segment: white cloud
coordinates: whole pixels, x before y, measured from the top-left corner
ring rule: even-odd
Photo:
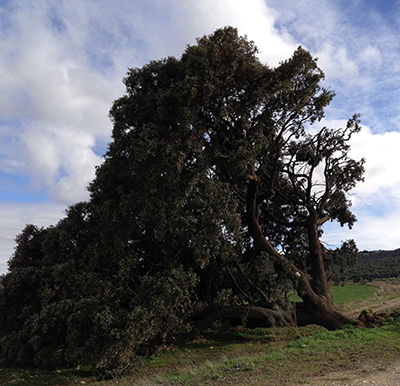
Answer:
[[[366,158],[365,171],[365,182],[356,189],[357,195],[363,196],[372,196],[382,190],[392,189],[400,186],[400,175],[398,172],[398,165],[400,165],[400,153],[398,150],[400,142],[400,132],[387,132],[382,134],[378,133],[372,133],[371,129],[364,126],[359,134],[354,136],[351,142],[352,150],[351,154],[355,159]]]
[[[323,240],[329,245],[334,247],[339,245],[341,241],[349,239],[354,239],[357,245],[360,250],[390,250],[399,248],[400,240],[400,228],[398,225],[398,219],[400,215],[399,207],[394,204],[390,216],[379,216],[362,211],[356,212],[358,220],[351,231],[346,228],[342,228],[336,224],[328,224],[325,229]]]
[[[400,175],[397,170],[400,163],[400,153],[398,149],[400,142],[400,132],[389,132],[382,134],[376,134],[363,125],[361,132],[355,135],[351,141],[351,157],[357,160],[365,157],[365,183],[359,183],[351,193],[352,209],[358,220],[351,231],[336,224],[328,224],[323,239],[331,245],[338,245],[340,241],[350,238],[354,238],[361,249],[373,250],[380,249],[394,249],[400,246],[400,228],[398,224],[400,216]],[[337,122],[331,125],[338,128]]]
[[[74,20],[66,2],[60,4],[60,13],[56,14],[61,31],[56,30],[49,15],[52,11],[51,2],[39,1],[21,6],[17,1],[14,12],[10,14],[12,19],[11,27],[6,31],[1,31],[2,37],[0,44],[0,73],[7,75],[0,79],[0,95],[8,101],[0,104],[0,117],[11,122],[17,118],[19,125],[14,125],[13,130],[6,126],[2,127],[2,141],[13,142],[14,152],[6,150],[2,153],[6,158],[0,165],[3,171],[14,174],[29,175],[37,188],[44,184],[51,199],[68,204],[87,197],[85,187],[94,175],[94,166],[101,162],[101,158],[92,151],[97,139],[108,138],[112,129],[107,114],[113,99],[122,94],[123,88],[120,77],[117,83],[103,74],[100,69],[91,68],[89,53],[85,47],[89,44],[87,40],[90,27],[89,16],[78,6],[73,8],[77,15]]]
[[[98,165],[102,162],[102,158],[98,156],[93,152],[92,147],[95,145],[93,136],[70,127],[47,127],[44,124],[39,130],[35,127],[26,129],[21,135],[21,148],[24,159],[25,168],[31,176],[36,176],[36,185],[39,186],[42,182],[48,191],[50,198],[56,202],[68,204],[87,199],[88,195],[86,191],[86,186],[94,177],[95,170],[94,165]]]
[[[279,62],[286,59],[292,55],[297,46],[290,34],[284,31],[279,31],[274,27],[276,15],[273,9],[267,6],[266,2],[262,0],[249,0],[245,2],[240,0],[202,0],[194,3],[186,2],[185,13],[191,23],[186,25],[186,28],[190,27],[192,35],[199,36],[213,32],[215,29],[230,25],[236,27],[241,35],[246,35],[249,40],[253,40],[260,51],[260,58],[272,66],[277,66]]]
[[[327,76],[330,80],[339,79],[343,81],[347,81],[356,79],[358,75],[358,66],[355,61],[350,58],[346,47],[342,46],[337,47],[330,44],[326,44],[321,51],[317,52],[316,55],[318,58],[318,64],[323,70]]]
[[[382,62],[382,58],[381,53],[378,47],[374,46],[368,46],[361,52],[360,57],[361,61],[369,68],[377,69],[381,66]]]

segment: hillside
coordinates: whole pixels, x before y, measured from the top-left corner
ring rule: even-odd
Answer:
[[[348,279],[355,282],[366,281],[370,281],[379,279],[400,278],[400,249],[388,251],[384,250],[372,251],[363,251],[359,253],[358,260],[356,266],[348,271]]]

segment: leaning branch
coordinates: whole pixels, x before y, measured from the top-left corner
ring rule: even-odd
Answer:
[[[255,245],[258,249],[267,253],[272,257],[273,257],[287,265],[298,279],[298,285],[297,292],[304,302],[311,304],[319,301],[318,297],[312,289],[304,273],[300,270],[277,251],[275,249],[264,236],[258,222],[257,204],[258,184],[259,180],[254,174],[249,181],[247,193],[247,218],[249,231]]]

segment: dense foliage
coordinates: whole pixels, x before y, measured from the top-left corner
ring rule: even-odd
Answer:
[[[194,319],[206,314],[206,310],[230,306],[225,315],[239,309],[242,318],[247,318],[242,308],[249,306],[254,314],[296,287],[309,313],[318,323],[334,329],[348,321],[334,311],[326,267],[340,255],[326,254],[319,240],[323,225],[328,219],[351,227],[355,223],[347,193],[363,176],[363,162],[348,158],[349,138],[360,129],[358,116],[354,116],[343,129],[314,129],[311,125],[321,120],[334,93],[319,86],[324,75],[308,52],[299,47],[291,58],[272,69],[258,61],[256,46],[229,27],[199,39],[197,45],[189,46],[180,59],[167,58],[130,71],[125,79],[126,95],[114,102],[110,115],[113,122],[112,141],[94,180],[89,186],[90,200],[69,207],[66,218],[53,227],[41,229],[29,224],[17,238],[17,248],[9,263],[9,272],[4,278],[0,298],[0,356],[3,362],[48,364],[69,363],[87,363],[105,367],[128,366],[135,355],[192,329]],[[343,246],[351,261],[355,255],[355,243],[348,242]]]
[[[382,250],[376,251],[364,251],[359,253],[357,264],[347,272],[347,276],[351,281],[357,282],[370,281],[378,279],[390,279],[394,278],[398,279],[400,276],[400,249],[389,251]]]

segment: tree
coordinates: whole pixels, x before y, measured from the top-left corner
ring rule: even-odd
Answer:
[[[7,340],[1,342],[1,352],[5,357],[10,356],[14,357],[16,362],[23,362],[32,355],[32,351],[26,344],[31,337],[27,330],[26,326],[31,324],[32,317],[40,308],[40,282],[42,274],[41,268],[41,263],[43,256],[41,252],[41,245],[45,237],[45,230],[29,224],[16,239],[17,245],[13,258],[8,262],[10,273],[2,278],[2,283],[3,287],[0,294],[0,314],[1,336],[8,336]]]
[[[196,45],[188,46],[180,59],[170,57],[129,71],[125,80],[126,94],[114,102],[110,114],[113,124],[112,140],[104,159],[89,187],[90,201],[73,205],[55,227],[44,230],[23,231],[0,294],[0,314],[6,315],[12,279],[19,276],[17,262],[36,261],[35,307],[21,309],[30,310],[24,343],[37,363],[43,363],[45,357],[66,363],[81,362],[111,366],[132,360],[130,355],[189,332],[197,333],[219,317],[255,325],[267,325],[294,315],[286,312],[287,294],[295,288],[305,303],[297,311],[297,323],[317,323],[333,330],[350,321],[335,310],[328,284],[327,265],[340,260],[340,253],[327,253],[320,240],[323,223],[333,221],[352,227],[355,221],[347,194],[363,177],[363,162],[349,158],[349,139],[360,130],[358,115],[353,116],[343,129],[315,129],[335,93],[319,86],[324,75],[311,55],[300,46],[290,58],[273,69],[259,62],[256,47],[233,28],[227,27],[199,39]],[[0,355],[11,362],[16,362],[16,353],[6,349],[15,332],[12,328],[3,332],[0,319]],[[356,251],[355,242],[348,241],[342,246],[347,255],[341,262],[352,261]],[[286,313],[270,307],[278,302]],[[28,232],[30,249],[23,248]],[[22,321],[19,311],[12,315]]]
[[[304,310],[313,321],[333,329],[350,321],[335,310],[328,284],[325,263],[325,251],[320,241],[322,226],[328,220],[352,227],[355,221],[347,194],[363,176],[363,161],[352,160],[348,154],[350,137],[360,130],[358,115],[351,118],[344,129],[312,129],[311,125],[321,120],[334,93],[319,86],[324,75],[308,52],[299,47],[291,58],[273,70],[258,61],[256,47],[231,28],[225,28],[198,40],[198,44],[187,48],[180,61],[173,58],[151,63],[141,69],[131,69],[125,81],[128,94],[116,101],[111,111],[114,124],[113,139],[104,164],[99,168],[96,179],[91,185],[92,201],[121,203],[126,211],[126,199],[137,207],[131,211],[143,228],[138,244],[149,236],[151,246],[146,245],[143,262],[190,265],[203,280],[210,281],[208,299],[213,299],[229,277],[231,290],[257,305],[271,299],[261,288],[265,283],[250,268],[257,262],[270,259],[296,281],[297,292],[304,302]],[[200,273],[192,263],[197,261],[203,268]],[[209,277],[208,266],[218,277]],[[112,192],[104,191],[105,181]],[[115,192],[125,192],[117,200]],[[170,255],[163,260],[160,251]],[[157,248],[149,255],[149,248]],[[148,258],[155,253],[155,259]]]

